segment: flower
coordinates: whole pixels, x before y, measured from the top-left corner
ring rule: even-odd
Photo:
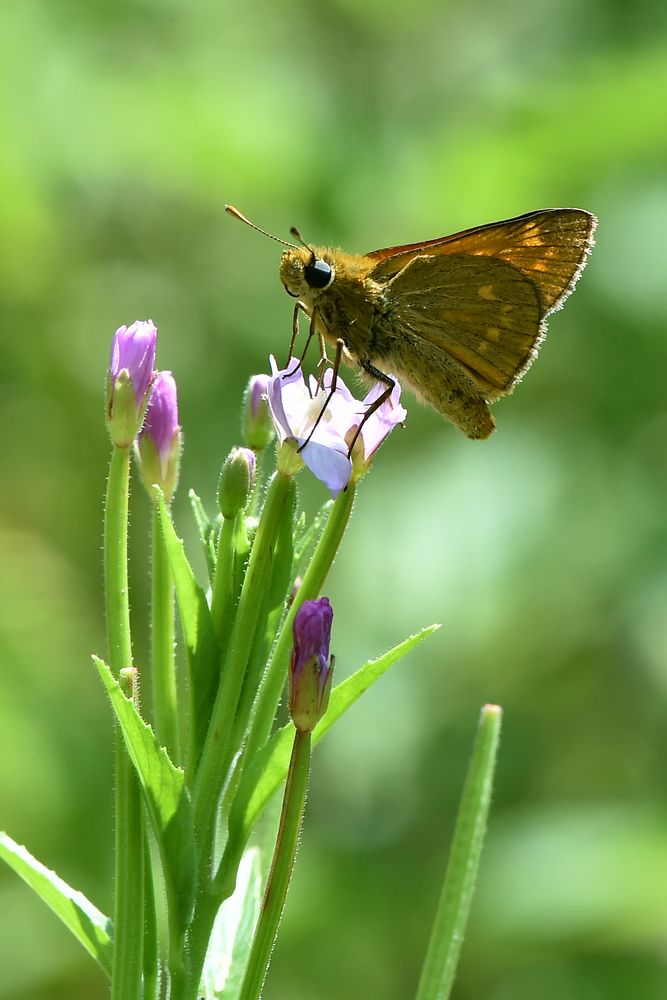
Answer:
[[[171,372],[163,371],[155,375],[143,425],[137,439],[137,451],[143,480],[148,490],[154,484],[159,484],[168,500],[173,496],[178,480],[182,437],[178,419],[177,392],[176,383]]]
[[[375,402],[384,388],[379,385],[374,387],[361,403],[354,398],[338,374],[335,392],[331,392],[333,373],[331,369],[327,370],[320,389],[312,375],[308,386],[305,382],[300,364],[292,359],[285,370],[278,370],[275,361],[271,358],[272,375],[268,382],[267,397],[279,443],[278,466],[286,474],[293,474],[305,464],[331,491],[334,497],[352,481],[356,482],[370,466],[374,454],[395,425],[404,421],[407,411],[399,404],[400,387],[396,381],[390,397],[363,423],[363,417],[367,408]],[[361,431],[350,453],[350,447],[361,424]]]
[[[114,334],[108,376],[107,405],[107,421],[113,444],[118,447],[129,447],[134,440],[143,420],[154,372],[157,330],[151,320],[134,322],[130,327],[122,326]]]
[[[289,708],[295,727],[303,732],[310,732],[326,711],[330,693],[333,674],[334,657],[329,655],[331,629],[333,618],[333,610],[327,597],[304,601],[295,616],[293,626],[294,646],[289,669],[290,689]]]
[[[255,451],[261,451],[270,443],[274,435],[272,420],[267,401],[267,392],[269,376],[264,374],[258,374],[251,378],[244,394],[243,409],[243,425],[246,444]]]

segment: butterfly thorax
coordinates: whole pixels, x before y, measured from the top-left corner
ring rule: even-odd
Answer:
[[[381,286],[368,276],[374,263],[365,256],[350,254],[337,249],[321,247],[303,248],[286,251],[282,256],[280,266],[280,278],[289,294],[299,299],[310,316],[315,315],[317,329],[331,345],[341,338],[350,354],[357,359],[369,356],[377,311],[381,304]],[[313,287],[313,282],[326,282],[325,287]]]

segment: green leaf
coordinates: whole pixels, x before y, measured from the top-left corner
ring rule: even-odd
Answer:
[[[448,865],[418,989],[417,1000],[447,1000],[451,991],[474,892],[490,804],[502,713],[498,706],[486,705],[483,710],[458,812]]]
[[[162,493],[156,488],[161,529],[174,581],[176,596],[187,655],[193,718],[192,722],[193,744],[190,749],[190,761],[192,768],[196,767],[209,724],[211,707],[214,703],[219,682],[220,653],[206,596],[196,579],[184,552],[183,543],[176,534]]]
[[[0,833],[0,856],[34,891],[52,910],[109,976],[111,975],[113,946],[112,939],[112,921],[102,913],[79,891],[73,889],[58,876],[35,859],[25,848],[14,841],[6,833]]]
[[[288,770],[294,735],[294,727],[291,722],[274,734],[264,748],[259,752],[241,780],[230,815],[228,848],[231,855],[241,851],[254,824],[269,799],[285,778]],[[371,685],[383,675],[386,670],[417,646],[422,640],[438,629],[440,625],[430,625],[391,649],[378,659],[369,661],[357,671],[333,689],[326,714],[313,731],[313,746],[317,743],[331,727]]]
[[[215,569],[216,554],[215,537],[215,526],[210,520],[200,498],[191,488],[188,493],[191,508],[198,532],[207,566],[209,581],[213,580]]]
[[[170,925],[181,932],[190,916],[194,898],[196,859],[192,805],[185,784],[185,773],[172,763],[165,748],[160,746],[152,729],[140,716],[133,701],[125,695],[106,664],[97,657],[92,657],[106,689],[145,797],[149,817],[158,846],[162,865],[168,904]]]
[[[245,852],[239,866],[235,892],[223,902],[218,912],[211,936],[201,982],[205,1000],[236,1000],[243,980],[255,928],[259,916],[262,899],[263,875],[259,849],[253,846]]]

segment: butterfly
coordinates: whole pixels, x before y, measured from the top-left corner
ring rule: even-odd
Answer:
[[[396,377],[472,439],[487,438],[496,426],[488,405],[512,391],[535,358],[546,333],[546,318],[562,305],[575,286],[593,246],[597,219],[581,209],[546,209],[437,238],[356,255],[338,249],[304,244],[296,229],[291,229],[299,244],[287,243],[280,262],[280,280],[311,320],[311,332],[338,349],[344,357],[386,388],[373,405],[373,410],[390,396]],[[230,205],[229,212],[258,229]]]

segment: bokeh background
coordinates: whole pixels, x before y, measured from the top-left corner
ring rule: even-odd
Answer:
[[[458,0],[192,1],[5,0],[0,7],[0,825],[107,911],[111,885],[111,719],[88,655],[104,649],[100,557],[102,501],[108,453],[102,401],[110,338],[118,325],[149,316],[159,325],[159,365],[177,376],[186,445],[176,515],[182,535],[194,542],[184,494],[192,485],[212,509],[219,463],[239,437],[240,396],[247,378],[287,345],[292,305],[277,281],[278,247],[224,216],[226,200],[281,236],[295,223],[307,239],[357,251],[435,236],[542,207],[579,205],[599,214],[598,244],[575,294],[553,321],[539,360],[514,396],[495,407],[499,431],[487,442],[474,444],[413,401],[406,430],[394,433],[362,488],[350,530],[327,588],[336,608],[334,644],[340,677],[426,623],[442,621],[442,630],[368,694],[318,751],[300,859],[266,993],[273,1000],[409,1000],[417,982],[479,709],[488,700],[504,705],[505,725],[487,850],[455,992],[456,1000],[609,1000],[667,995],[667,452],[665,254],[667,223],[667,10],[663,2]],[[17,877],[0,870],[0,999],[5,1000],[93,1000],[107,996],[103,977]],[[139,488],[134,494],[132,591],[138,621],[145,612],[147,504]],[[301,475],[302,504],[311,511],[325,498],[321,486]]]

